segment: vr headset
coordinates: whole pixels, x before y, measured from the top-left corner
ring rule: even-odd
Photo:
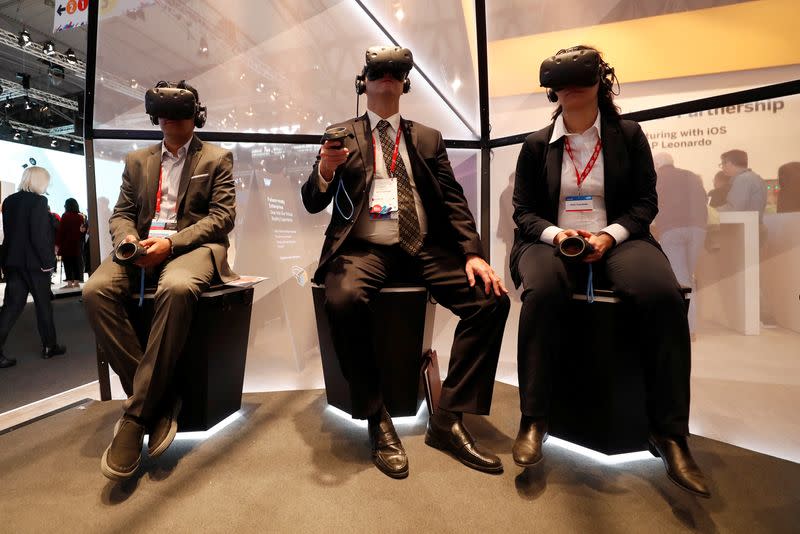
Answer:
[[[201,105],[192,87],[184,81],[174,82],[159,81],[154,88],[149,89],[145,95],[145,109],[151,120],[152,124],[159,125],[159,118],[178,120],[193,119],[195,127],[202,128],[207,119],[206,107]]]
[[[594,251],[594,247],[583,237],[578,235],[565,238],[556,249],[556,253],[567,261],[574,262],[578,262],[584,260],[582,259]]]
[[[614,69],[601,59],[598,51],[590,48],[573,47],[566,49],[562,49],[553,56],[544,60],[540,67],[539,80],[542,87],[548,88],[547,95],[550,102],[557,102],[555,92],[570,86],[589,87],[601,81],[611,89],[614,76]]]
[[[146,249],[135,242],[121,242],[115,249],[113,253],[113,261],[118,264],[123,265],[133,265],[138,259],[146,254]]]
[[[404,82],[403,92],[407,93],[410,89],[410,81],[407,75],[413,67],[413,55],[409,49],[400,47],[373,46],[367,49],[365,56],[365,65],[361,74],[356,76],[355,87],[357,94],[363,94],[366,90],[365,80],[373,81],[383,78],[387,73],[395,79]]]

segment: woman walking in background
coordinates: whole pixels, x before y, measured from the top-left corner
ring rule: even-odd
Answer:
[[[56,236],[56,249],[62,259],[66,282],[63,288],[78,288],[83,280],[83,251],[84,237],[87,231],[86,216],[80,212],[78,203],[74,198],[70,198],[65,201],[64,210]]]

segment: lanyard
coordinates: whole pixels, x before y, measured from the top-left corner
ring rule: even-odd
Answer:
[[[161,166],[160,169],[156,200],[155,211],[156,217],[160,211],[162,192],[163,170],[163,166]]]
[[[402,129],[398,127],[391,163],[390,169],[387,170],[389,174],[389,178],[392,178],[394,173],[399,152],[399,146]],[[372,136],[373,154],[373,175],[375,174],[377,166],[376,165],[376,145],[374,135]]]
[[[595,146],[593,153],[582,173],[578,171],[571,146],[568,137],[565,137],[565,148],[572,162],[576,175],[576,180],[579,192],[583,183],[593,168],[598,157],[603,143],[599,137]]]

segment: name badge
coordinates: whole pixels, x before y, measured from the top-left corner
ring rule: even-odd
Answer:
[[[376,177],[373,182],[372,195],[370,201],[370,219],[375,220],[398,219],[398,206],[397,183],[396,179]]]
[[[150,229],[148,235],[151,238],[166,238],[174,235],[177,231],[177,222],[173,221],[167,221],[155,219],[151,223]]]
[[[570,212],[593,212],[593,196],[589,195],[585,195],[583,196],[566,196],[565,201],[566,207],[565,211]]]

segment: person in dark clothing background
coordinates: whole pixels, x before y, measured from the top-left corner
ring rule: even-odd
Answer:
[[[65,353],[66,347],[57,343],[56,333],[51,302],[50,277],[56,265],[54,240],[55,236],[51,217],[44,194],[49,184],[50,176],[45,168],[33,166],[24,170],[18,191],[4,200],[2,213],[4,233],[3,255],[0,259],[7,279],[3,304],[0,314],[0,368],[14,366],[16,359],[6,358],[2,352],[7,337],[25,307],[28,294],[32,295],[36,310],[37,322],[42,344],[42,356],[46,358]]]
[[[777,213],[796,212],[800,212],[800,162],[792,162],[782,165],[778,170],[779,192],[777,206]]]
[[[61,256],[64,268],[66,284],[63,288],[78,288],[83,280],[83,251],[84,237],[86,233],[86,217],[80,212],[78,202],[73,198],[68,198],[64,205],[65,211],[61,217],[61,221],[56,234],[56,242],[57,252]]]
[[[713,181],[713,189],[709,190],[707,195],[709,200],[708,203],[709,207],[717,208],[725,204],[731,184],[731,178],[722,171],[718,171],[715,175]]]

